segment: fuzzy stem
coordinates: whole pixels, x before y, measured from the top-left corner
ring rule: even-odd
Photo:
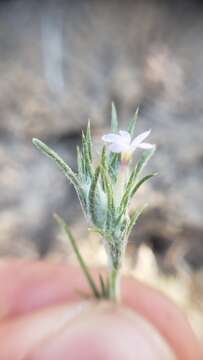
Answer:
[[[114,301],[114,302],[118,302],[120,297],[120,274],[119,269],[112,268],[111,272],[109,274],[109,295],[110,299]]]

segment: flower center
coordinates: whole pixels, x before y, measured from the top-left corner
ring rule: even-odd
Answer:
[[[128,164],[132,157],[132,153],[129,149],[128,151],[125,151],[121,153],[121,160],[122,164]]]

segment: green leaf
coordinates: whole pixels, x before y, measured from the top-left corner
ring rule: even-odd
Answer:
[[[103,278],[101,274],[99,274],[99,278],[100,282],[101,292],[103,296],[104,298],[105,296],[106,291],[104,282]]]
[[[120,162],[121,160],[121,154],[113,153],[111,153],[109,157],[109,173],[113,181],[116,182],[118,174]]]
[[[113,101],[112,103],[111,118],[111,126],[112,132],[117,132],[118,130],[118,119],[116,107]]]
[[[141,180],[136,183],[131,193],[131,199],[137,191],[144,182],[145,182],[154,176],[158,175],[156,174],[158,173],[153,173],[148,175],[147,175],[141,179]]]
[[[69,227],[65,222],[59,215],[55,214],[54,216],[59,225],[63,228],[68,237],[75,254],[77,258],[85,276],[93,293],[93,294],[96,298],[100,298],[100,294],[92,277],[88,267],[83,258],[80,252],[75,239],[69,228]]]
[[[137,209],[132,213],[129,224],[127,230],[127,236],[129,236],[138,219],[144,210],[147,206],[147,204],[145,204],[142,208],[138,209]]]
[[[60,156],[53,150],[44,143],[38,139],[34,138],[33,138],[32,142],[36,147],[38,149],[43,153],[50,158],[55,161],[56,164],[74,186],[79,193],[80,193],[81,189],[81,186],[77,177],[77,176],[72,170]]]
[[[78,174],[80,178],[81,180],[83,176],[84,167],[83,169],[83,166],[82,155],[80,149],[78,145],[77,147],[77,160]]]
[[[100,163],[102,167],[106,170],[108,167],[107,161],[107,157],[106,146],[103,146],[101,156],[101,161]]]
[[[119,208],[119,214],[117,218],[116,223],[117,224],[119,223],[122,217],[127,210],[130,200],[131,200],[136,192],[144,182],[148,180],[152,177],[158,174],[156,173],[150,174],[144,177],[139,181],[135,183],[134,182],[136,175],[137,168],[136,167],[134,171],[131,175],[130,178],[126,187],[126,190],[122,198]]]
[[[117,221],[119,221],[127,209],[129,202],[135,193],[143,183],[149,179],[153,176],[158,175],[155,173],[146,176],[139,181],[135,183],[136,180],[142,171],[153,154],[155,150],[155,147],[151,149],[144,152],[141,157],[131,175],[126,186],[126,189],[121,200],[120,206],[119,209],[119,215]]]
[[[155,145],[153,148],[148,150],[144,151],[140,159],[137,164],[137,177],[139,176],[144,168],[147,164],[150,158],[151,158],[154,153],[156,149]]]
[[[93,176],[93,170],[92,163],[90,157],[90,151],[88,142],[83,132],[82,133],[82,152],[83,156],[84,168],[86,179],[87,180]]]
[[[89,192],[88,202],[89,204],[89,210],[93,224],[97,225],[100,220],[99,218],[98,220],[97,205],[96,197],[97,191],[97,185],[100,173],[100,164],[96,169],[92,180]]]
[[[100,235],[102,237],[104,237],[104,234],[102,230],[96,227],[92,227],[87,229],[89,230],[87,231]]]
[[[128,131],[132,138],[134,136],[135,128],[139,113],[139,107],[137,107],[137,108],[134,115],[129,124],[128,128],[127,132]]]
[[[119,215],[117,221],[118,223],[126,210],[130,199],[131,197],[131,193],[134,186],[135,181],[137,174],[137,165],[134,170],[132,172],[130,176],[126,185],[125,190],[120,203],[119,210]]]
[[[126,190],[124,196],[129,192],[133,185],[137,175],[137,165],[134,170],[132,172],[129,178],[126,186]]]
[[[108,283],[106,285],[102,275],[100,273],[99,275],[100,284],[101,290],[101,295],[103,298],[107,298],[107,299],[109,298],[109,294]]]
[[[102,179],[104,184],[104,188],[107,196],[107,204],[106,223],[106,229],[108,232],[111,228],[112,223],[114,218],[115,211],[114,198],[113,190],[110,177],[109,177],[108,173],[105,169],[101,167],[101,171]]]
[[[89,152],[89,158],[91,162],[92,160],[92,141],[91,132],[90,121],[88,121],[88,124],[86,134],[86,139],[88,154]]]

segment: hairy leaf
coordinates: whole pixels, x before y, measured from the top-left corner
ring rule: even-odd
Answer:
[[[55,214],[54,216],[59,225],[63,228],[68,237],[75,254],[84,273],[92,291],[94,296],[97,298],[100,298],[100,294],[92,277],[88,267],[83,258],[80,252],[75,239],[69,227],[65,222],[59,215]]]
[[[106,223],[106,229],[107,231],[111,229],[111,227],[115,212],[114,199],[113,189],[112,187],[111,180],[109,176],[107,171],[104,170],[106,169],[101,168],[101,173],[104,185],[104,187],[107,197],[107,204]]]
[[[118,119],[116,107],[114,103],[112,102],[111,118],[111,126],[112,132],[117,132],[118,130]]]
[[[44,143],[38,139],[34,138],[33,140],[33,144],[43,153],[53,160],[54,160],[57,165],[62,171],[65,175],[70,181],[73,184],[77,191],[81,191],[81,187],[78,179],[76,174],[73,171],[61,157],[53,150]]]
[[[127,228],[127,236],[129,236],[139,217],[147,206],[146,203],[142,208],[138,209],[137,209],[133,212],[131,216],[130,221]]]
[[[78,171],[78,175],[80,178],[81,180],[83,177],[83,170],[84,172],[83,163],[82,156],[79,146],[77,146],[77,163]]]
[[[137,107],[137,108],[134,115],[129,124],[128,129],[129,134],[130,132],[131,137],[133,137],[135,132],[135,128],[139,113],[139,107]]]
[[[119,167],[121,159],[121,154],[115,153],[111,153],[109,157],[109,173],[113,181],[116,182],[119,170]]]
[[[126,210],[128,204],[131,197],[131,193],[133,189],[135,181],[137,174],[137,167],[135,167],[135,168],[132,172],[130,176],[126,185],[125,190],[122,197],[119,208],[119,215],[117,221],[119,221]]]
[[[144,177],[136,184],[135,185],[131,193],[131,198],[133,197],[136,192],[144,182],[145,182],[154,176],[158,175],[156,174],[158,173],[153,173],[148,175],[147,175]]]
[[[106,146],[103,146],[101,156],[101,160],[100,164],[101,162],[101,167],[106,170],[107,170],[108,167],[107,158]]]
[[[88,152],[90,161],[92,161],[92,139],[91,134],[90,121],[88,121],[88,124],[86,134],[86,140]]]
[[[89,210],[93,224],[98,225],[98,222],[100,222],[100,219],[98,219],[97,204],[98,206],[96,197],[97,193],[97,185],[100,173],[101,168],[98,166],[95,171],[95,173],[93,177],[89,192],[89,197],[88,201],[89,205]]]
[[[89,180],[93,175],[93,169],[91,160],[89,154],[90,151],[88,143],[86,138],[83,132],[82,133],[82,150],[84,165],[85,175],[87,180]]]
[[[142,158],[138,161],[137,168],[137,177],[139,176],[144,168],[147,164],[149,160],[152,156],[154,153],[156,149],[155,145],[153,148],[145,151],[144,152],[141,157]]]
[[[101,290],[101,294],[103,298],[107,298],[108,300],[109,296],[109,293],[108,282],[106,282],[106,285],[103,277],[100,273],[99,275],[99,278]]]

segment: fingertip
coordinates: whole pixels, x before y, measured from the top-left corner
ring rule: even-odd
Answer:
[[[68,326],[50,338],[45,340],[35,352],[29,358],[29,360],[57,360],[55,359],[65,360],[68,358],[72,360],[127,360],[141,359],[150,360],[160,359],[171,360],[176,358],[168,345],[154,328],[145,320],[139,315],[126,308],[115,306],[115,304],[105,303],[100,303],[93,306]]]
[[[183,360],[203,359],[203,350],[201,345],[194,333],[184,312],[166,296],[158,290],[132,278],[126,278],[123,282],[123,302],[129,307],[140,314],[156,328],[174,350],[178,359]]]
[[[10,317],[22,315],[47,306],[59,304],[67,301],[80,300],[80,297],[76,290],[88,291],[82,272],[73,266],[68,266],[64,264],[56,264],[39,261],[9,259],[0,261],[0,320]]]

